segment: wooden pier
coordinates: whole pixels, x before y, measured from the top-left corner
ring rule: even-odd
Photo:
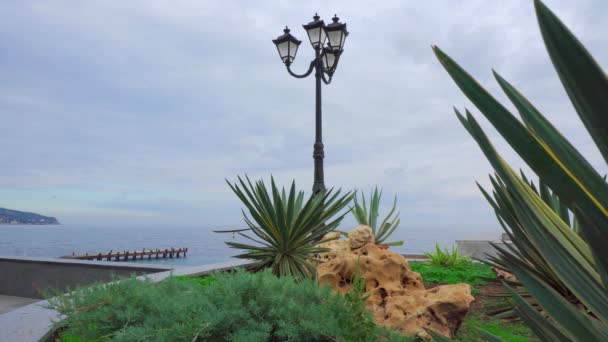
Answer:
[[[110,261],[124,261],[141,259],[140,260],[147,256],[147,259],[174,258],[186,257],[186,254],[189,248],[171,248],[169,249],[157,249],[133,251],[113,252],[112,250],[107,253],[103,253],[91,254],[87,253],[79,255],[74,254],[61,257],[66,259],[87,260]]]

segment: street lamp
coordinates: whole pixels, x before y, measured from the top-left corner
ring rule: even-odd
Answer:
[[[313,194],[325,191],[323,166],[324,150],[322,139],[321,83],[330,84],[343,50],[345,39],[348,34],[345,23],[340,23],[338,16],[333,16],[331,24],[326,25],[316,13],[311,22],[302,26],[307,32],[311,44],[315,52],[315,58],[310,63],[309,69],[303,74],[295,74],[290,67],[294,60],[301,41],[295,38],[287,27],[284,30],[284,34],[273,40],[281,59],[285,65],[289,74],[297,78],[305,78],[315,71],[316,85],[316,121],[315,140],[313,152],[314,164],[314,177]]]

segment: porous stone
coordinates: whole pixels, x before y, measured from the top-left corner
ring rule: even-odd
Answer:
[[[371,227],[364,225],[359,225],[352,231],[348,235],[348,240],[350,244],[350,248],[354,250],[363,246],[367,244],[371,244],[375,243],[375,239]]]
[[[429,289],[425,289],[423,281],[419,273],[413,271],[405,258],[401,255],[390,250],[380,248],[365,234],[370,227],[360,226],[349,234],[349,238],[343,241],[335,240],[324,245],[332,250],[317,257],[325,261],[317,266],[318,277],[320,285],[329,285],[333,290],[344,294],[351,290],[353,278],[359,268],[360,278],[365,281],[365,290],[370,294],[367,300],[367,306],[371,309],[378,324],[386,326],[406,335],[417,334],[424,338],[431,338],[423,329],[430,329],[447,336],[453,335],[459,327],[472,301],[471,290],[469,284],[442,285]]]
[[[496,274],[497,278],[506,280],[512,282],[519,282],[519,281],[515,275],[509,272],[503,270],[496,267],[492,267],[492,272],[493,270]]]

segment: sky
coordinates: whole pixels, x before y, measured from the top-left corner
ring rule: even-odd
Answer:
[[[495,216],[475,185],[475,180],[486,186],[491,167],[453,113],[452,107],[471,109],[513,168],[527,168],[454,84],[431,52],[431,43],[440,46],[509,108],[513,108],[492,77],[492,68],[519,88],[603,174],[607,170],[563,90],[544,48],[531,0],[337,1],[60,1],[0,1],[0,207],[39,212],[73,224],[194,224],[210,228],[242,226],[241,205],[224,181],[246,174],[254,179],[274,177],[281,186],[295,180],[297,187],[309,193],[313,182],[314,102],[314,78],[296,79],[288,75],[272,43],[287,24],[302,42],[292,68],[303,73],[314,55],[301,24],[309,22],[316,11],[327,23],[335,13],[348,25],[349,35],[332,84],[323,87],[323,138],[325,146],[325,180],[328,187],[369,191],[375,184],[383,189],[386,206],[396,194],[404,230],[460,231],[470,235],[499,232]],[[604,69],[608,69],[608,36],[603,32],[608,18],[608,2],[601,0],[546,0],[546,4],[572,29]]]

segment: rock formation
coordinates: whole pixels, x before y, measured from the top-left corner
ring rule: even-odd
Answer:
[[[359,266],[360,278],[365,279],[365,290],[370,293],[367,304],[372,311],[377,323],[391,328],[406,335],[417,334],[424,338],[431,338],[423,329],[434,330],[446,336],[452,336],[459,327],[473,299],[469,284],[443,285],[427,290],[419,273],[412,271],[406,259],[398,253],[378,247],[374,243],[374,238],[370,228],[366,226],[359,226],[348,234],[348,238],[342,241],[334,240],[320,244],[331,251],[316,256],[324,263],[317,265],[319,284],[329,285],[332,289],[341,293],[347,293],[351,288],[351,282]],[[338,238],[340,233],[333,233],[325,238]]]
[[[512,282],[519,282],[519,281],[515,275],[511,273],[500,269],[496,267],[492,267],[491,269],[495,272],[498,279],[503,279]]]

